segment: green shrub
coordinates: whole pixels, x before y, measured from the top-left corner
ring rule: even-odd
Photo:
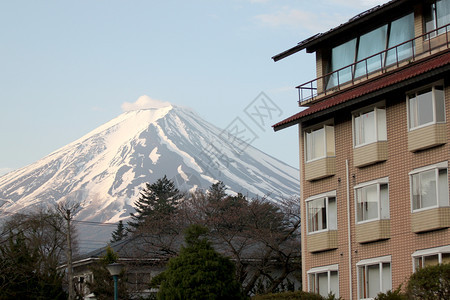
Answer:
[[[439,264],[441,265],[430,266],[420,269],[411,275],[406,288],[406,293],[409,299],[439,299],[446,300],[450,299],[450,264]]]
[[[268,294],[262,295],[257,295],[252,297],[251,299],[254,300],[324,300],[324,298],[318,294],[311,293],[300,291],[294,291],[296,292],[289,291],[291,292],[275,293]]]
[[[407,298],[405,294],[401,292],[401,286],[399,286],[396,290],[392,291],[390,290],[385,293],[380,292],[375,299],[376,300],[406,300]]]

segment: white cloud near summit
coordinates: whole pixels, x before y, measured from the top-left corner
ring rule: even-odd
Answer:
[[[313,33],[326,31],[335,26],[338,25],[347,19],[347,17],[336,14],[331,15],[323,12],[313,13],[309,11],[284,7],[273,13],[257,15],[255,18],[259,23],[272,28],[290,28],[295,30],[299,30],[303,29]]]
[[[125,112],[142,109],[156,108],[160,108],[169,106],[172,104],[168,102],[155,99],[154,99],[146,95],[141,95],[136,101],[132,103],[128,102],[124,102],[121,106],[122,110]]]

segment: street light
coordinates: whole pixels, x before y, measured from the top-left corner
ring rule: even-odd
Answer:
[[[113,276],[114,282],[114,300],[118,300],[118,276],[121,272],[123,267],[123,265],[119,263],[113,263],[106,266],[106,267],[111,275]]]

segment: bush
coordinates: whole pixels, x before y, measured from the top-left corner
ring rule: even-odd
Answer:
[[[391,290],[386,292],[387,293],[379,293],[375,299],[376,300],[406,300],[407,298],[405,294],[401,293],[401,286],[399,286],[396,290],[392,291]]]
[[[294,292],[290,292],[276,293],[261,295],[257,295],[251,298],[253,300],[322,300],[326,299],[324,298],[318,294],[311,293],[300,291],[296,291]]]
[[[409,299],[450,299],[450,264],[439,264],[441,265],[430,266],[420,269],[411,275],[406,288],[406,293]]]

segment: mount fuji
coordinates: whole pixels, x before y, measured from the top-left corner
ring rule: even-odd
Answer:
[[[82,210],[73,218],[78,221],[100,223],[114,223],[128,218],[130,213],[135,211],[133,205],[145,183],[152,183],[165,175],[174,182],[181,191],[191,191],[199,188],[205,190],[218,180],[224,181],[229,193],[241,193],[250,197],[265,196],[274,201],[299,194],[298,170],[262,152],[227,132],[218,128],[204,120],[188,108],[169,105],[161,108],[145,109],[126,112],[101,126],[79,139],[63,147],[34,163],[0,177],[0,216],[23,211],[33,210],[40,206],[47,206],[64,199],[75,201],[81,204]],[[79,234],[83,236],[96,236],[96,239],[109,239],[112,228],[101,229],[97,226]]]

